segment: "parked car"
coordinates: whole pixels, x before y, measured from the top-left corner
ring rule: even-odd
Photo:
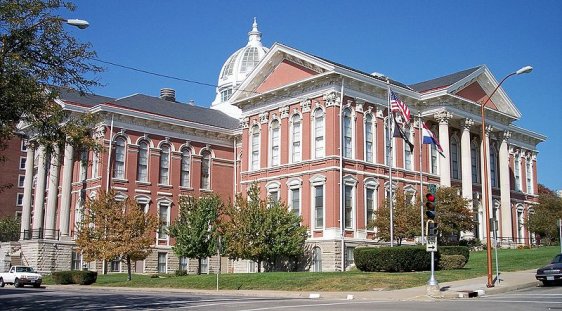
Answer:
[[[42,280],[42,276],[34,271],[33,267],[23,266],[12,266],[8,272],[4,273],[0,273],[0,287],[3,287],[7,284],[13,284],[17,288],[22,287],[25,285],[31,285],[36,288],[40,287]]]
[[[540,281],[545,285],[549,285],[553,284],[557,282],[562,282],[562,254],[557,254],[554,258],[550,264],[538,269],[536,275],[536,279]]]

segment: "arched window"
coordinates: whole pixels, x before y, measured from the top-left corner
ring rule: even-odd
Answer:
[[[147,182],[148,180],[148,166],[149,150],[148,143],[145,141],[141,141],[139,144],[138,160],[137,165],[137,180],[143,182]]]
[[[459,168],[460,160],[459,158],[460,154],[459,149],[459,145],[458,141],[456,137],[451,137],[450,146],[450,153],[451,177],[454,179],[460,179],[460,172]]]
[[[374,140],[375,142],[374,135],[374,127],[373,118],[372,114],[367,114],[365,118],[365,160],[368,162],[375,162],[374,153],[374,145],[375,147]]]
[[[295,163],[301,161],[301,124],[301,118],[297,113],[291,119],[292,123],[291,132],[291,162]]]
[[[347,158],[353,158],[353,134],[352,117],[351,110],[346,108],[343,112],[343,145],[344,151],[343,156]]]
[[[520,154],[515,154],[514,159],[514,169],[515,187],[515,191],[521,191],[521,158]]]
[[[200,187],[201,189],[210,190],[210,185],[211,163],[211,155],[210,151],[206,150],[204,150],[201,154],[201,176]]]
[[[170,222],[170,216],[171,202],[166,200],[165,200],[158,202],[158,210],[159,220],[160,226],[158,230],[157,235],[158,240],[163,240],[167,241],[168,239],[167,229]]]
[[[278,166],[280,163],[280,125],[278,120],[273,120],[271,124],[270,135],[270,165],[273,166]]]
[[[377,189],[378,185],[375,180],[365,180],[365,217],[366,215],[365,224],[365,228],[368,230],[374,230],[374,226],[372,226],[376,213],[378,196],[377,195]]]
[[[170,152],[170,146],[166,144],[165,144],[161,146],[160,157],[160,167],[159,184],[166,185],[170,184],[169,183],[169,174]]]
[[[494,146],[490,146],[490,160],[489,158],[490,164],[490,175],[491,185],[492,187],[496,187],[498,186],[497,181],[497,151]]]
[[[324,147],[325,144],[324,139],[325,132],[324,129],[324,113],[321,108],[317,108],[314,112],[313,117],[314,115],[314,137],[313,141],[314,145],[314,158],[319,158],[324,157],[325,152]]]
[[[471,144],[471,166],[472,182],[475,183],[479,183],[480,181],[480,149],[478,145],[474,140]]]
[[[251,146],[250,164],[250,169],[253,170],[258,170],[259,168],[260,158],[259,160],[260,155],[259,151],[260,147],[260,134],[258,125],[254,125],[251,130],[251,141],[250,148]]]
[[[517,233],[518,243],[524,244],[524,209],[522,205],[518,205],[516,208],[517,217],[516,222],[517,220]]]
[[[312,271],[315,272],[322,272],[322,253],[320,247],[317,246],[313,248],[312,255]]]
[[[121,137],[117,137],[115,141],[115,153],[114,162],[113,177],[117,179],[125,179],[125,163],[126,143],[125,138]]]
[[[190,187],[190,175],[191,157],[191,153],[190,149],[186,147],[182,149],[181,162],[180,182],[180,186],[185,187]]]

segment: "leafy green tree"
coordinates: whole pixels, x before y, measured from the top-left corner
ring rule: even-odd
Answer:
[[[419,208],[407,199],[402,188],[398,188],[395,192],[393,206],[393,235],[397,245],[401,245],[404,239],[410,239],[421,234],[420,217]],[[375,219],[367,225],[370,227],[377,227],[377,237],[385,241],[390,241],[390,213],[389,202],[385,200],[382,207],[375,212]]]
[[[224,209],[224,205],[220,198],[216,195],[208,195],[200,198],[188,197],[181,197],[179,204],[179,216],[176,221],[172,223],[168,229],[170,235],[176,239],[175,245],[172,248],[176,255],[191,258],[197,258],[198,262],[198,274],[201,274],[201,267],[202,259],[209,257],[217,253],[218,235],[218,222],[220,213]]]
[[[19,239],[20,229],[20,221],[11,215],[6,217],[0,218],[0,242],[16,241]]]
[[[49,147],[55,144],[62,145],[70,135],[69,142],[80,149],[94,145],[93,140],[89,139],[88,127],[92,125],[91,116],[84,118],[72,115],[64,111],[54,100],[58,94],[58,87],[68,87],[83,92],[98,84],[97,80],[86,77],[101,71],[101,68],[89,62],[96,55],[91,49],[90,44],[80,43],[63,27],[64,21],[58,14],[62,11],[74,11],[74,5],[66,0],[11,0],[0,2],[0,146],[5,148],[7,140],[13,137],[20,122],[26,125],[27,131],[33,133],[39,142]]]
[[[527,223],[528,230],[541,236],[541,243],[549,245],[553,244],[558,238],[558,227],[559,219],[562,218],[562,198],[558,197],[553,191],[539,184],[539,190],[542,188],[539,192],[539,204],[533,207],[533,211],[529,216]]]
[[[473,212],[471,204],[471,200],[465,198],[459,193],[459,189],[454,187],[440,187],[435,194],[436,200],[436,217],[435,221],[438,227],[438,237],[440,242],[446,244],[450,243],[450,237],[455,236],[458,238],[462,232],[470,231],[474,230]]]
[[[118,259],[127,264],[128,275],[127,280],[131,281],[131,261],[145,260],[152,251],[151,246],[154,242],[154,234],[158,226],[158,220],[155,215],[145,213],[134,200],[127,199],[123,201],[116,200],[114,191],[99,193],[95,198],[88,201],[82,213],[82,221],[80,222],[76,244],[81,251],[86,261],[101,260],[111,260]]]
[[[252,260],[258,263],[258,272],[261,272],[261,265],[265,262],[270,267],[274,267],[277,260],[295,258],[304,254],[304,246],[307,236],[307,228],[301,225],[301,218],[290,211],[285,204],[275,201],[267,201],[260,198],[259,189],[256,184],[251,184],[247,197],[237,196],[234,203],[228,206],[222,224],[222,230],[225,240],[226,254],[231,258]]]

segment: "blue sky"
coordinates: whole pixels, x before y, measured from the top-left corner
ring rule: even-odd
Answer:
[[[92,43],[99,59],[185,79],[216,85],[221,66],[232,53],[246,44],[253,17],[257,17],[264,45],[271,46],[275,41],[366,72],[379,72],[406,84],[416,83],[486,63],[498,80],[525,65],[534,66],[532,74],[512,77],[502,86],[523,115],[516,125],[548,136],[547,141],[539,145],[539,182],[553,189],[562,189],[562,130],[560,124],[562,113],[562,1],[553,0],[539,1],[320,1],[313,0],[255,1],[187,1],[179,0],[157,1],[140,0],[98,1],[76,0],[77,10],[71,13],[61,12],[65,17],[87,19],[91,25],[87,30],[68,29],[81,40]],[[121,97],[136,93],[158,96],[160,88],[169,87],[176,89],[176,98],[183,103],[193,99],[197,105],[208,107],[214,98],[215,88],[157,77],[104,64],[106,71],[98,77],[105,86],[92,90],[100,95]]]

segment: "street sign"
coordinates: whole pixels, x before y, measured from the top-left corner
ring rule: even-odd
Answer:
[[[437,237],[435,236],[428,236],[427,238],[426,251],[429,252],[437,252]]]
[[[428,184],[428,186],[427,187],[429,192],[433,194],[436,194],[437,190],[437,184]]]

